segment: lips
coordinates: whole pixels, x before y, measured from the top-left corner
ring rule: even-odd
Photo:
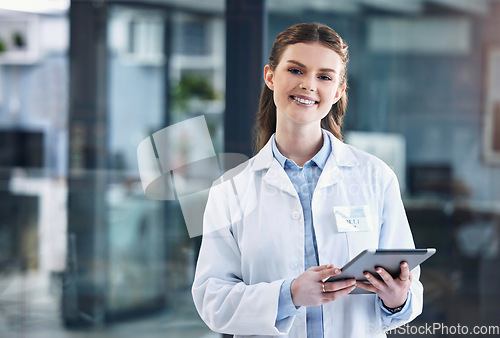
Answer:
[[[300,96],[291,95],[290,98],[299,103],[306,105],[312,105],[319,104],[319,101],[317,101],[312,98],[300,95]]]

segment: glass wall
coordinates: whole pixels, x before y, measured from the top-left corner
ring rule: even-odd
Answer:
[[[226,42],[224,2],[166,1],[96,1],[91,4],[99,12],[94,21],[70,31],[69,2],[59,7],[5,10],[0,0],[0,336],[13,337],[133,336],[220,337],[208,329],[196,313],[190,292],[201,237],[190,237],[176,190],[170,198],[151,199],[145,195],[138,163],[138,146],[163,128],[203,115],[215,153],[224,153],[224,128],[224,122],[226,86],[239,86],[245,81],[234,74],[226,85]],[[350,59],[348,68],[349,102],[344,124],[345,141],[376,155],[390,165],[397,175],[417,248],[435,247],[438,253],[422,266],[421,279],[425,287],[424,311],[411,326],[439,323],[450,326],[499,325],[500,297],[498,282],[500,208],[499,81],[500,7],[497,1],[466,2],[457,0],[314,1],[268,0],[264,48],[266,57],[277,34],[294,23],[319,21],[334,27],[349,45]],[[104,42],[104,51],[86,42],[104,66],[103,82],[81,85],[70,69],[77,60],[69,56],[70,44],[83,41],[97,22],[106,28],[96,37]],[[87,171],[104,179],[90,182],[103,192],[102,205],[91,194],[86,202],[68,199],[69,163],[80,163],[81,156],[105,158],[104,168]],[[69,107],[73,93],[94,88],[104,88],[95,101],[103,100],[103,130],[89,131],[73,123]],[[90,114],[78,117],[82,125],[98,116],[93,102],[76,107]],[[93,136],[104,138],[104,155],[92,148]],[[78,272],[92,264],[92,280],[86,281]],[[69,228],[76,214],[81,225],[77,236]],[[68,314],[76,314],[80,328],[69,325]],[[99,309],[85,310],[82,304],[99,304]],[[77,213],[90,205],[95,214]],[[156,159],[167,149],[154,149]],[[390,336],[412,336],[401,332]]]
[[[108,132],[112,178],[108,190],[109,216],[109,290],[106,294],[109,314],[124,315],[139,315],[154,303],[165,310],[162,327],[173,334],[196,337],[210,332],[199,318],[193,305],[190,291],[200,238],[190,238],[178,199],[158,200],[148,199],[144,194],[138,163],[138,144],[168,126],[204,114],[215,148],[222,148],[225,76],[224,65],[225,46],[224,37],[224,22],[220,16],[201,14],[191,11],[187,12],[177,8],[129,6],[110,6],[108,25],[108,109],[109,115]],[[167,153],[172,149],[165,149],[156,144],[156,152]],[[149,327],[153,331],[159,328]]]
[[[110,164],[109,184],[106,192],[108,216],[108,249],[109,255],[108,270],[107,313],[111,317],[126,313],[132,314],[140,309],[163,305],[163,299],[167,290],[165,262],[165,230],[168,224],[164,216],[164,206],[162,202],[150,200],[145,197],[140,182],[136,151],[138,144],[156,130],[161,128],[165,119],[165,109],[168,99],[165,95],[165,58],[163,46],[166,40],[164,35],[165,19],[163,11],[111,6],[109,10],[107,30],[108,52],[107,102],[108,106],[107,134]]]
[[[139,144],[167,126],[204,114],[209,133],[216,151],[222,150],[225,83],[225,26],[221,9],[209,11],[162,4],[140,3],[115,5],[108,2],[102,6],[88,7],[99,15],[88,14],[89,25],[105,25],[102,31],[88,32],[85,27],[71,27],[67,8],[42,13],[38,8],[32,14],[21,10],[0,12],[0,287],[0,336],[81,336],[136,335],[180,337],[216,337],[200,319],[194,307],[190,290],[201,237],[190,238],[178,199],[157,200],[146,197],[142,186],[137,156]],[[70,67],[81,61],[69,58],[70,37],[80,42],[93,33],[95,40],[107,41],[104,55],[99,50],[99,43],[85,42],[101,58],[96,61],[106,72],[93,78],[106,80],[95,86],[81,83],[78,72],[71,73]],[[76,109],[70,93],[90,91],[102,87],[95,102],[78,102]],[[89,120],[102,118],[93,109],[100,106],[105,101],[103,125]],[[73,196],[68,201],[68,177],[72,175]],[[105,157],[104,168],[93,167],[103,153]],[[71,109],[88,111],[88,115],[68,114]],[[103,148],[96,146],[99,135],[105,135]],[[95,205],[103,192],[103,205]],[[94,130],[86,127],[94,123],[100,125]],[[81,192],[88,196],[86,200],[76,196]],[[92,186],[103,185],[90,193]],[[68,143],[70,124],[72,141]],[[75,180],[80,174],[85,180]]]
[[[58,281],[66,265],[66,206],[67,142],[68,50],[68,20],[64,10],[56,10],[52,13],[36,14],[25,11],[0,11],[0,336],[32,335],[41,326],[52,327],[58,324],[59,298],[61,292]]]

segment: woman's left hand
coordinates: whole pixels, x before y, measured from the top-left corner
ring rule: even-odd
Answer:
[[[394,278],[384,269],[378,266],[375,271],[379,274],[382,279],[382,281],[366,271],[365,276],[371,284],[367,284],[359,281],[355,285],[367,291],[376,293],[382,300],[385,305],[390,308],[395,308],[403,305],[406,301],[408,293],[412,280],[412,275],[406,262],[402,262],[400,266],[401,270],[399,277]]]

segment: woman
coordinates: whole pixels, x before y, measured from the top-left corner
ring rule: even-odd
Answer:
[[[341,273],[338,269],[366,248],[415,248],[402,203],[396,176],[388,166],[376,158],[341,142],[341,125],[347,102],[346,87],[347,46],[336,32],[327,26],[315,23],[294,25],[278,35],[264,70],[265,85],[262,92],[256,127],[257,155],[216,182],[211,190],[204,217],[204,234],[192,291],[195,304],[202,318],[212,330],[237,336],[342,337],[385,336],[384,331],[414,319],[421,312],[423,287],[418,280],[419,269],[410,270],[403,262],[400,277],[393,279],[383,268],[377,271],[383,280],[367,275],[370,284],[357,283],[353,280],[323,283],[326,278]],[[338,221],[338,210],[356,214],[361,225],[358,229],[344,229]],[[368,290],[371,294],[349,295],[357,287]]]

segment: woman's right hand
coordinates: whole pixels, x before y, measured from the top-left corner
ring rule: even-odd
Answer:
[[[340,269],[336,268],[332,265],[323,265],[321,266],[311,267],[294,280],[291,284],[291,290],[292,300],[295,306],[318,306],[332,301],[348,294],[356,288],[356,283],[354,279],[332,282],[322,282],[327,278],[338,275],[341,273]]]

